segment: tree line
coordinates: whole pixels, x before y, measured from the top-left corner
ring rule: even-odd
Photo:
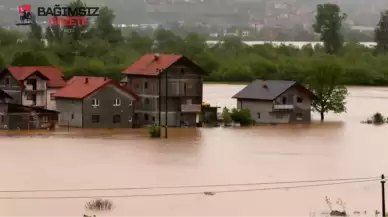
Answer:
[[[0,29],[0,66],[12,65],[17,66],[35,66],[54,65],[63,70],[68,78],[74,75],[105,76],[118,80],[122,77],[119,73],[147,52],[183,54],[198,64],[211,74],[205,80],[219,82],[249,82],[256,78],[265,79],[281,79],[294,80],[305,84],[312,89],[319,99],[315,101],[314,108],[321,113],[322,120],[326,111],[344,112],[345,108],[346,88],[342,85],[383,85],[388,84],[388,12],[381,13],[381,19],[376,28],[375,34],[376,48],[370,48],[359,45],[355,42],[344,44],[343,36],[341,30],[346,16],[336,4],[323,4],[317,6],[313,29],[319,36],[324,45],[306,45],[301,48],[286,45],[276,46],[269,44],[249,46],[244,44],[239,38],[230,37],[224,38],[223,42],[210,46],[206,43],[206,39],[192,32],[182,37],[164,29],[156,29],[151,37],[134,31],[127,36],[122,34],[121,29],[113,27],[115,16],[113,11],[107,7],[99,9],[100,15],[87,26],[51,26],[44,28],[36,23],[32,24],[27,34],[13,30]],[[81,0],[74,0],[68,7],[75,7],[86,6]]]

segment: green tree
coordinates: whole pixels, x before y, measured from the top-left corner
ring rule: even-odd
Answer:
[[[88,29],[89,25],[80,25],[79,26],[78,23],[76,25],[72,25],[66,26],[64,28],[66,33],[70,40],[78,41],[84,39],[87,35],[88,37]],[[75,8],[86,7],[87,5],[83,2],[80,0],[72,0],[68,5],[68,7],[75,9]],[[88,24],[89,24],[90,20],[87,16],[86,19],[88,19]]]
[[[343,37],[341,31],[343,21],[346,19],[346,14],[342,13],[338,5],[334,4],[326,3],[328,4],[321,4],[317,5],[317,11],[315,17],[315,21],[313,25],[313,28],[316,33],[320,34],[321,41],[323,41],[326,53],[331,54],[335,54],[339,52],[343,45]]]
[[[380,53],[387,53],[388,51],[388,10],[387,10],[383,12],[382,11],[379,22],[375,30],[375,35],[374,39],[377,44],[376,49],[377,52]]]
[[[320,114],[321,121],[324,121],[325,114],[329,112],[339,113],[346,112],[346,98],[348,93],[347,88],[343,85],[341,81],[344,71],[342,66],[332,57],[328,57],[326,56],[312,61],[311,70],[307,80],[308,88],[315,94],[316,98],[312,104],[313,109]]]
[[[225,125],[229,125],[232,121],[231,115],[229,109],[226,107],[224,107],[221,114],[222,118],[223,121]]]
[[[122,41],[123,39],[122,34],[120,29],[113,26],[113,23],[115,19],[115,15],[113,11],[106,6],[99,9],[99,15],[94,22],[94,24],[91,30],[89,30],[90,34],[94,37],[98,39],[107,41],[110,43],[117,43]]]
[[[45,55],[37,51],[27,51],[23,52],[17,52],[14,56],[11,64],[14,66],[47,66],[51,65],[49,61]]]
[[[65,36],[65,29],[60,25],[51,25],[46,28],[45,34],[46,38],[50,44],[56,43],[60,43],[64,42]],[[55,18],[56,20],[56,17]]]

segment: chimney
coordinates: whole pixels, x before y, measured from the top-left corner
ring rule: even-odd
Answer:
[[[268,87],[267,82],[265,81],[263,81],[262,87],[267,89]]]
[[[154,55],[154,59],[155,61],[159,60],[160,56],[158,53],[155,53]]]
[[[85,84],[88,84],[88,78],[85,78]]]

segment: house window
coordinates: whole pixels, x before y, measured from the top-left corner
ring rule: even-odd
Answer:
[[[261,112],[257,112],[257,119],[260,119],[261,118],[260,113]]]
[[[144,88],[147,89],[148,89],[148,82],[144,82]]]
[[[152,119],[153,122],[155,122],[155,116],[153,116]]]
[[[91,117],[92,119],[92,123],[99,123],[100,121],[100,116],[98,115],[92,115]]]
[[[113,106],[120,106],[121,104],[121,103],[120,99],[116,98],[114,101]]]
[[[34,79],[28,79],[27,81],[27,85],[32,85],[36,84],[36,80]]]
[[[148,121],[148,114],[144,114],[144,120],[147,121]]]
[[[50,100],[55,100],[54,93],[50,93]]]
[[[182,67],[180,71],[183,75],[185,72],[184,67],[183,69]]]
[[[5,122],[5,116],[4,115],[0,115],[0,122],[3,123]]]
[[[73,121],[74,117],[74,114],[71,114],[71,118]]]
[[[300,97],[297,97],[297,103],[302,103],[303,101],[304,100]]]
[[[75,102],[73,99],[71,102],[74,106]]]
[[[148,98],[145,99],[145,103],[147,106],[150,102]]]
[[[303,114],[299,113],[297,113],[296,116],[296,120],[303,120]]]
[[[36,100],[36,95],[34,94],[27,94],[27,100],[37,101]]]
[[[98,107],[99,105],[99,100],[95,99],[92,99],[92,106],[94,107]]]
[[[285,104],[286,104],[286,97],[282,97],[282,103]]]
[[[10,78],[6,77],[8,78],[5,78],[5,82],[4,80],[5,84],[5,85],[9,85],[10,83]]]
[[[129,116],[128,121],[131,122],[132,122],[132,116]]]
[[[188,99],[186,100],[186,104],[187,104],[191,105],[192,103],[192,99]]]
[[[120,123],[121,122],[121,118],[120,115],[113,115],[113,123]]]
[[[132,106],[133,104],[133,102],[131,100],[129,103],[129,106]]]
[[[140,87],[139,83],[135,81],[135,87],[136,89],[140,88]]]

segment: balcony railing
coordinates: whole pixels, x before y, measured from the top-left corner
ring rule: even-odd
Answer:
[[[182,104],[181,107],[181,112],[201,112],[202,105],[200,104]]]
[[[274,106],[273,104],[273,109],[276,110],[292,110],[294,109],[294,105],[290,104],[275,104]]]
[[[46,90],[45,86],[36,86],[35,88],[31,85],[26,85],[25,87],[25,91],[44,91]]]

